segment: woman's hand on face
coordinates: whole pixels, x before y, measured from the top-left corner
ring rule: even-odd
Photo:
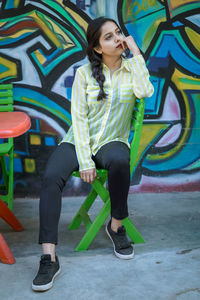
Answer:
[[[93,183],[95,178],[96,178],[97,174],[96,173],[96,169],[94,168],[92,169],[87,170],[83,171],[80,171],[80,178],[85,182],[89,183]]]
[[[134,56],[141,54],[141,53],[133,37],[131,36],[126,36],[128,37],[124,37],[122,41],[122,46],[124,50],[128,48],[129,48],[131,52],[132,52]]]

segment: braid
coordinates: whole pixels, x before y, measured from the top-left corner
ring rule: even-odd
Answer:
[[[99,18],[92,20],[89,24],[87,29],[87,33],[86,35],[88,44],[87,47],[87,55],[89,60],[91,64],[92,72],[92,76],[95,78],[99,85],[100,89],[99,94],[97,100],[102,100],[106,98],[107,96],[105,92],[103,86],[104,88],[105,77],[103,73],[102,56],[101,54],[97,53],[94,49],[99,46],[99,41],[101,34],[101,29],[103,25],[107,22],[111,22],[115,23],[118,28],[120,28],[119,27],[115,20],[105,17],[99,17]]]
[[[91,51],[88,51],[88,57],[91,64],[92,72],[92,76],[95,78],[99,85],[100,89],[99,94],[97,98],[98,101],[101,100],[105,99],[107,95],[106,94],[103,88],[105,80],[105,77],[102,71],[103,71],[102,60],[101,55],[97,54],[92,48]]]

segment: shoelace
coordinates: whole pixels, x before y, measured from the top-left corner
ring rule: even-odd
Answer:
[[[52,262],[48,260],[44,259],[45,260],[41,260],[40,265],[39,273],[42,274],[46,274],[48,272],[49,268],[52,264]]]
[[[130,243],[127,238],[126,236],[126,232],[124,228],[125,227],[121,227],[118,229],[118,233],[116,233],[117,239],[116,239],[118,246],[119,249],[125,249],[129,247],[130,247]]]

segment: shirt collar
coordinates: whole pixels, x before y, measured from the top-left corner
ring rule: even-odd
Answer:
[[[129,69],[128,59],[127,59],[123,57],[122,56],[122,61],[121,68],[126,68],[127,71],[131,72],[130,67]]]
[[[124,67],[127,71],[131,72],[130,67],[129,69],[128,59],[124,58],[125,57],[122,57],[122,61],[120,69],[121,71]],[[102,62],[103,68],[104,69],[108,69],[107,65],[103,63]]]

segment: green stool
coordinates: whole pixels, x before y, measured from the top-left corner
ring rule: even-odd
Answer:
[[[14,153],[14,147],[13,138],[9,138],[7,142],[0,143],[0,163],[2,171],[3,179],[3,184],[0,185],[0,197],[3,201],[7,203],[10,210],[11,209],[12,211],[13,201],[13,177]],[[13,111],[13,88],[12,84],[3,84],[1,85],[0,86],[0,112],[9,112]],[[5,157],[7,154],[9,157],[9,170],[7,170],[6,162]],[[8,175],[10,174],[11,176]]]
[[[107,179],[107,170],[102,169],[97,171],[97,177],[92,185],[92,189],[77,213],[72,222],[67,229],[78,229],[82,221],[86,227],[86,232],[81,240],[75,250],[78,251],[87,250],[91,243],[106,220],[110,214],[111,208],[109,193],[104,185]],[[145,104],[144,99],[137,99],[136,102],[133,114],[132,127],[131,129],[134,130],[134,135],[131,143],[130,154],[130,173],[133,174],[139,160],[138,153],[140,139],[142,128],[144,113]],[[123,225],[125,226],[127,234],[134,243],[144,243],[144,240],[131,221],[128,217],[123,220]],[[88,212],[98,195],[99,195],[102,200],[104,204],[102,208],[98,214],[93,222],[91,220],[88,214]],[[79,171],[76,171],[71,174],[76,177],[80,177]]]

